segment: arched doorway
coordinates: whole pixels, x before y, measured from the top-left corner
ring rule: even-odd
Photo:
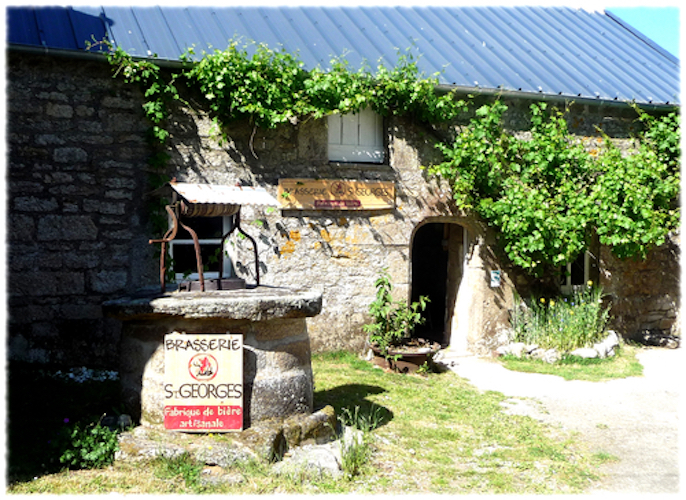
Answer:
[[[446,346],[450,343],[451,326],[457,292],[462,278],[463,268],[464,228],[456,223],[430,222],[419,226],[413,237],[411,253],[411,302],[417,301],[422,294],[428,296],[430,301],[424,314],[426,321],[415,329],[414,336],[434,341]]]

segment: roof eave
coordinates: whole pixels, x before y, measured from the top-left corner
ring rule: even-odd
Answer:
[[[454,92],[460,94],[476,96],[478,95],[552,102],[556,102],[568,104],[573,103],[583,105],[611,107],[627,107],[634,104],[645,110],[664,111],[676,110],[680,108],[680,104],[676,103],[663,103],[630,101],[614,99],[592,98],[588,97],[559,94],[550,94],[542,92],[530,92],[515,90],[511,90],[499,88],[495,89],[479,87],[439,84],[436,89],[440,92]]]
[[[549,94],[541,92],[531,92],[502,89],[495,89],[454,85],[440,84],[436,87],[438,92],[455,92],[459,94],[492,96],[564,103],[575,103],[585,105],[612,107],[627,107],[635,101],[614,100],[555,94]],[[43,55],[98,61],[106,61],[107,53],[78,50],[60,49],[18,44],[7,44],[8,50]],[[657,103],[635,102],[641,109],[659,111],[669,111],[681,108],[679,103]],[[186,67],[189,63],[178,61],[145,57],[134,57],[134,59],[143,59],[151,61],[161,67],[174,68]]]

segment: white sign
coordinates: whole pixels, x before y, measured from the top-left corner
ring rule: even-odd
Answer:
[[[217,432],[240,431],[243,426],[243,336],[239,334],[183,334],[176,332],[165,335],[164,425],[166,429],[193,432]]]
[[[501,281],[501,272],[500,270],[490,271],[490,286],[493,287],[500,287]]]

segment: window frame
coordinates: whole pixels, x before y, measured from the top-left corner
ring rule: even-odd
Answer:
[[[364,108],[358,112],[342,114],[336,113],[327,116],[327,129],[328,161],[336,163],[358,163],[383,164],[386,160],[386,148],[384,136],[384,117],[369,108]]]
[[[568,263],[563,269],[560,286],[561,293],[564,295],[570,295],[575,291],[582,289],[584,288],[591,278],[591,255],[589,251],[585,251],[583,254],[583,281],[579,284],[572,284],[572,267],[577,261]],[[578,258],[577,259],[581,258],[581,254]]]
[[[223,274],[222,278],[229,278],[234,276],[232,261],[228,253],[228,239],[222,249],[223,265]],[[175,238],[168,243],[168,249],[170,257],[174,263],[174,246],[195,246],[190,234],[188,238]],[[191,280],[199,280],[199,276],[197,268],[194,264],[195,271],[189,274],[174,271],[174,283],[178,283]],[[208,219],[222,218],[222,236],[228,233],[232,229],[233,216],[218,216],[216,217],[206,217]],[[203,238],[198,234],[198,241],[201,249],[203,245],[221,245],[222,238]],[[219,271],[203,271],[203,275],[204,279],[219,279]],[[192,224],[188,224],[188,220],[184,220],[184,223],[195,230]],[[173,222],[169,216],[169,225],[172,226]],[[180,223],[177,235],[182,231]],[[209,264],[203,261],[203,265]]]

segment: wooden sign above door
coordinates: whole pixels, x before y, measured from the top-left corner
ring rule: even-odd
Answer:
[[[282,209],[309,210],[374,210],[389,209],[395,207],[395,186],[393,182],[371,181],[296,179],[279,179],[278,196]]]

